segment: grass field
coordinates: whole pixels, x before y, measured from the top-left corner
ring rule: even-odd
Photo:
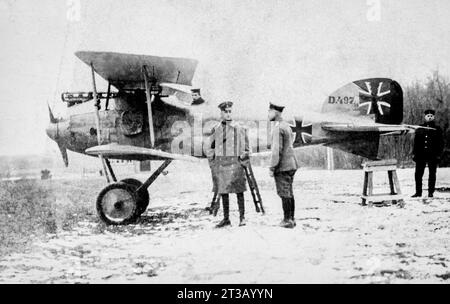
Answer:
[[[32,180],[22,179],[15,181],[0,181],[0,256],[11,252],[24,250],[31,241],[38,239],[45,239],[48,235],[64,230],[69,230],[80,221],[85,220],[96,221],[94,199],[97,191],[106,183],[102,180]]]

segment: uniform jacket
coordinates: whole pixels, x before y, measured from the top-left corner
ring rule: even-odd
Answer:
[[[276,173],[281,172],[299,169],[299,163],[295,155],[293,147],[293,133],[290,127],[286,122],[281,120],[276,122],[272,133],[271,156],[271,162],[270,169]]]
[[[199,105],[205,103],[205,100],[201,97],[196,100],[193,100],[191,104],[192,105]]]
[[[443,140],[442,129],[438,126],[433,122],[429,123],[425,123],[420,126],[435,128],[435,130],[425,129],[418,129],[415,134],[413,152],[413,161],[437,160],[441,155],[443,151]]]
[[[213,159],[209,159],[209,165],[211,172],[212,180],[213,188],[212,186],[212,191],[213,193],[217,193],[218,192],[217,179],[217,174],[216,169],[217,167],[214,160]]]
[[[240,193],[246,191],[246,185],[245,172],[241,164],[240,159],[246,159],[249,155],[249,142],[246,130],[233,122],[221,122],[213,128],[210,138],[210,150],[207,154],[210,161],[212,160],[215,167],[214,172],[216,173],[217,183],[217,189],[219,194],[232,193]]]

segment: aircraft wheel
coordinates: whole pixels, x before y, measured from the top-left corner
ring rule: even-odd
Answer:
[[[111,184],[104,188],[99,194],[97,198],[96,205],[98,214],[101,220],[106,223],[112,225],[119,225],[128,224],[135,221],[136,218],[138,205],[137,204],[138,198],[133,187],[131,185],[119,182]]]
[[[138,193],[138,201],[137,205],[138,205],[137,211],[139,216],[145,212],[149,204],[149,195],[148,191],[145,189]],[[126,179],[124,179],[119,182],[121,182],[132,186],[135,190],[140,187],[143,183],[136,179],[130,178]]]

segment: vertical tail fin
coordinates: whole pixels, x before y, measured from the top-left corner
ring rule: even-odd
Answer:
[[[328,96],[323,105],[322,110],[323,113],[340,113],[352,116],[366,116],[378,123],[389,124],[400,124],[403,119],[403,92],[399,83],[391,79],[385,78],[370,78],[368,79],[358,80],[348,84],[340,88]]]

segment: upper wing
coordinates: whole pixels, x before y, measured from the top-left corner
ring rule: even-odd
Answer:
[[[123,54],[124,53],[102,52],[80,51],[75,53],[78,58],[88,65],[93,65],[96,72],[103,78],[119,89],[130,89],[145,88],[144,80],[142,72],[143,66],[147,67],[148,73],[156,78],[158,82],[169,82],[190,86],[198,63],[198,60],[183,58],[161,57],[145,55]]]
[[[107,158],[125,159],[132,160],[167,160],[165,159],[181,160],[193,162],[199,162],[199,159],[188,155],[175,154],[153,149],[146,148],[127,145],[123,145],[112,143],[113,144],[102,145],[93,147],[86,150],[85,152],[90,155],[101,155]]]

